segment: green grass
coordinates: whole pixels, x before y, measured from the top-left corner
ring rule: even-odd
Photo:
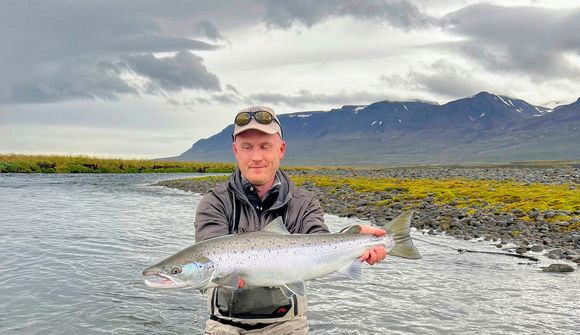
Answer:
[[[129,159],[101,158],[86,156],[31,155],[0,154],[0,173],[196,173],[226,173],[233,172],[236,164],[226,163],[185,162],[177,161],[160,161]]]

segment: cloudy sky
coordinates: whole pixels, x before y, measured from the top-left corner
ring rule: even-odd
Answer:
[[[580,95],[580,7],[579,1],[537,0],[489,1],[453,0],[298,0],[197,1],[193,0],[66,0],[38,1],[2,0],[0,9],[0,153],[40,153],[83,154],[113,157],[146,158],[175,156],[188,149],[195,141],[216,134],[230,123],[236,111],[248,105],[263,104],[271,106],[279,113],[313,110],[327,110],[347,104],[368,104],[376,101],[418,99],[443,103],[484,91],[524,99],[534,105],[551,105],[574,102]]]

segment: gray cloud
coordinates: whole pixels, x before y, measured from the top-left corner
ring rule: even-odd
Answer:
[[[175,92],[190,88],[197,89],[202,89],[210,91],[220,91],[220,84],[217,76],[209,72],[202,62],[201,58],[187,51],[181,51],[172,57],[157,58],[151,54],[131,56],[125,58],[125,62],[130,69],[137,74],[144,76],[151,80],[149,88],[153,92],[160,90],[173,91]]]
[[[186,13],[195,12],[195,4],[187,1],[170,1],[160,5],[150,1],[85,1],[71,3],[67,1],[2,1],[0,5],[0,39],[5,47],[0,54],[0,103],[54,102],[78,99],[98,99],[113,100],[127,94],[139,94],[139,89],[126,82],[116,65],[124,55],[129,57],[146,56],[156,52],[176,53],[197,50],[213,50],[218,46],[192,39],[193,23],[181,31],[182,21],[190,22]],[[175,57],[173,65],[181,61],[186,70],[180,74],[167,74],[183,78],[164,78],[156,72],[162,64],[174,70],[168,62],[149,62],[151,69],[139,68],[140,72],[149,74],[159,87],[169,89],[181,88],[204,89],[216,89],[217,78],[204,69],[200,59],[193,55],[188,59],[182,55]],[[192,74],[201,76],[193,79]]]
[[[580,73],[580,69],[566,59],[566,54],[570,52],[580,54],[580,38],[577,32],[580,31],[580,9],[574,10],[561,10],[545,9],[534,7],[505,7],[483,4],[469,6],[447,15],[442,21],[449,31],[468,39],[451,46],[472,60],[481,64],[488,70],[499,72],[513,72],[531,76],[537,80],[552,79],[564,77],[577,77]]]
[[[224,40],[224,38],[217,29],[212,23],[206,20],[199,21],[194,27],[194,34],[203,38],[206,38],[212,41],[218,42],[219,41]]]
[[[494,91],[491,86],[479,78],[472,76],[470,71],[445,60],[440,60],[431,64],[427,70],[411,70],[406,77],[399,75],[384,75],[380,76],[380,81],[392,88],[400,89],[402,88],[418,92],[428,92],[448,98],[454,98],[467,96],[482,91]]]
[[[330,17],[351,17],[365,19],[378,19],[397,27],[408,29],[409,28],[424,27],[435,23],[435,19],[424,13],[410,1],[400,0],[379,0],[357,1],[344,0],[338,1],[334,0],[300,1],[271,0],[264,1],[266,8],[266,12],[263,19],[271,26],[286,28],[298,23],[308,26],[312,26]]]
[[[433,20],[408,1],[402,0],[380,0],[357,2],[347,0],[337,1],[281,1],[273,0],[223,1],[210,2],[199,0],[169,0],[162,3],[152,0],[135,1],[109,0],[102,1],[90,0],[75,2],[63,1],[7,1],[0,2],[0,39],[6,47],[0,55],[0,103],[50,102],[74,99],[116,99],[125,94],[138,94],[140,90],[125,82],[120,73],[103,69],[100,64],[117,64],[123,57],[134,71],[147,76],[160,88],[173,91],[187,88],[194,89],[217,90],[219,79],[202,65],[202,60],[196,56],[188,56],[182,52],[201,50],[213,50],[218,46],[194,39],[195,36],[215,42],[228,42],[220,31],[264,23],[273,28],[287,28],[295,24],[311,26],[328,18],[345,16],[366,19],[375,19],[403,28],[423,26]],[[159,52],[178,53],[173,59],[157,59],[150,54]],[[178,72],[181,66],[185,66],[186,72]],[[168,75],[159,71],[169,70]]]
[[[396,96],[388,94],[375,94],[367,92],[359,92],[349,93],[343,92],[335,94],[314,94],[307,90],[301,90],[296,94],[290,95],[275,93],[262,93],[249,95],[245,100],[247,104],[264,104],[285,105],[293,107],[303,107],[311,105],[331,105],[336,106],[348,104],[359,104],[363,105],[378,101],[387,100],[401,100]]]

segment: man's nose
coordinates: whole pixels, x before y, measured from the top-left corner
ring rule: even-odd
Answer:
[[[257,161],[261,161],[262,159],[263,158],[261,153],[260,150],[253,150],[252,153],[252,160]]]

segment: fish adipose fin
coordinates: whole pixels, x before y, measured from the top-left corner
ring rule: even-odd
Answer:
[[[413,215],[413,211],[406,211],[386,224],[383,228],[387,231],[387,233],[393,237],[395,241],[395,246],[387,253],[391,256],[394,256],[411,259],[420,259],[421,257],[420,253],[414,245],[410,235],[410,225]]]
[[[357,280],[361,280],[362,278],[362,269],[361,262],[358,258],[354,260],[354,261],[338,271],[338,273],[342,274],[351,279]]]
[[[289,298],[295,295],[304,296],[305,294],[305,286],[304,282],[297,282],[293,283],[289,283],[285,285],[280,287],[280,288],[285,296]]]
[[[282,234],[290,234],[285,225],[282,217],[278,217],[272,221],[268,224],[267,224],[265,228],[260,231],[264,232],[268,232]]]

